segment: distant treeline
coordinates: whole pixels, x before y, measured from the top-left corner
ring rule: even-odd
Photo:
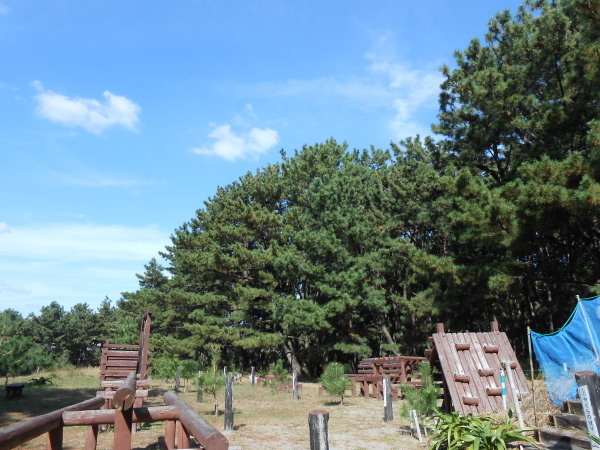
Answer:
[[[465,51],[456,53],[456,68],[443,67],[439,118],[433,138],[413,137],[384,149],[352,150],[332,139],[289,154],[282,151],[281,160],[219,189],[189,221],[176,230],[161,256],[168,262],[164,268],[154,259],[147,264],[137,292],[124,293],[116,308],[130,323],[98,318],[97,343],[106,337],[138,340],[135,331],[144,310],[155,308],[151,345],[156,357],[200,360],[217,348],[224,365],[263,367],[280,358],[306,375],[317,375],[329,360],[353,364],[365,356],[403,354],[421,355],[436,322],[444,322],[448,330],[487,331],[495,318],[523,356],[526,327],[548,332],[564,324],[575,304],[575,295],[588,296],[600,293],[600,16],[597,0],[528,1],[513,18],[507,11],[491,19],[484,43],[474,39]],[[68,346],[84,334],[64,335],[50,323],[54,338],[31,336],[35,341],[66,353],[72,364],[86,362],[91,340],[77,351]],[[76,317],[72,310],[63,316]]]

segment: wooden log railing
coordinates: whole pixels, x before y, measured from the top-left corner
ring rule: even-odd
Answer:
[[[5,429],[0,431],[0,448],[13,448],[23,444],[45,433],[48,433],[48,447],[53,448],[62,448],[62,433],[63,429],[62,416],[65,412],[91,410],[99,408],[104,404],[104,398],[93,398],[37,417]]]
[[[63,430],[65,426],[87,426],[85,449],[96,449],[99,425],[112,424],[115,428],[113,448],[121,450],[131,449],[132,424],[162,421],[166,421],[165,432],[165,443],[168,449],[183,448],[190,448],[190,437],[194,438],[199,445],[208,450],[220,450],[229,448],[229,444],[225,436],[209,424],[173,391],[166,392],[163,397],[168,406],[132,408],[135,397],[135,374],[125,380],[115,394],[115,404],[122,409],[98,410],[104,403],[104,398],[98,397],[49,413],[0,431],[0,449],[11,448],[21,445],[43,434],[48,433],[48,449],[63,449]]]

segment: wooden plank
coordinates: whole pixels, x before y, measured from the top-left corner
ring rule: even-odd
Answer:
[[[470,344],[469,350],[464,352],[465,355],[468,355],[469,361],[467,362],[468,366],[468,371],[473,381],[472,386],[473,386],[479,401],[476,406],[478,414],[495,409],[495,400],[493,404],[487,393],[486,387],[483,382],[483,380],[478,371],[482,369],[481,363],[474,349],[474,344],[477,340],[477,337],[475,333],[464,333],[464,340]]]
[[[446,380],[452,380],[453,374],[457,372],[457,368],[452,359],[452,355],[446,347],[446,340],[445,338],[446,334],[439,334],[437,333],[433,335],[435,348],[440,362],[440,366]],[[464,394],[464,390],[459,388],[456,383],[449,381],[446,384],[452,405],[456,411],[464,413],[462,402],[462,397]]]
[[[465,333],[454,333],[446,335],[454,341],[453,344],[452,349],[457,356],[461,366],[463,374],[469,377],[469,383],[463,383],[463,389],[465,390],[465,394],[462,399],[464,405],[466,405],[469,412],[475,415],[479,413],[479,409],[482,404],[481,392],[478,391],[478,386],[476,382],[478,374],[472,374],[470,370],[471,363],[470,352],[466,350],[459,351],[455,344],[465,342]]]

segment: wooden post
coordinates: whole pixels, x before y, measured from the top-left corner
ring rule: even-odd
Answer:
[[[176,420],[168,420],[166,421],[165,430],[165,443],[166,447],[170,450],[175,448],[175,436],[176,424]]]
[[[384,421],[388,422],[393,420],[392,395],[392,391],[391,387],[390,376],[386,374],[383,378],[383,390],[384,412]]]
[[[250,377],[251,385],[252,386],[254,387],[256,384],[255,367],[251,367],[251,373]]]
[[[177,424],[177,448],[180,449],[186,449],[190,447],[190,443],[189,434],[184,425],[179,421]]]
[[[444,328],[444,324],[442,323],[437,323],[436,326],[436,333],[441,334],[443,334],[445,332]]]
[[[87,427],[86,432],[86,437],[85,450],[96,450],[97,446],[97,441],[98,431],[99,427],[98,424],[94,424]]]
[[[226,376],[225,397],[225,406],[224,429],[227,430],[233,430],[234,426],[233,396],[233,392],[234,380],[233,376]]]
[[[47,437],[47,448],[51,450],[62,450],[63,446],[63,428],[64,427],[60,426],[48,432]]]
[[[118,450],[131,450],[132,421],[133,408],[131,408],[117,410],[115,411],[114,440],[113,449]]]
[[[310,446],[311,450],[329,450],[328,435],[328,425],[329,415],[328,411],[318,409],[310,412],[308,417],[310,436]]]
[[[578,391],[581,401],[589,433],[596,437],[600,437],[600,419],[599,415],[600,401],[600,377],[597,373],[590,371],[575,372],[575,377],[578,387]],[[592,449],[600,449],[600,445],[592,441]]]
[[[181,376],[180,374],[181,366],[178,366],[176,372],[174,382],[174,389],[177,393],[179,391],[180,385]]]
[[[299,399],[298,388],[298,375],[296,371],[293,371],[292,375],[293,381],[293,397],[296,401],[297,400]]]

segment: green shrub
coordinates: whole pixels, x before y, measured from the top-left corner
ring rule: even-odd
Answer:
[[[352,385],[352,381],[345,373],[347,372],[346,368],[343,364],[336,362],[329,364],[319,380],[326,392],[341,398],[340,405],[343,405],[345,391]]]

